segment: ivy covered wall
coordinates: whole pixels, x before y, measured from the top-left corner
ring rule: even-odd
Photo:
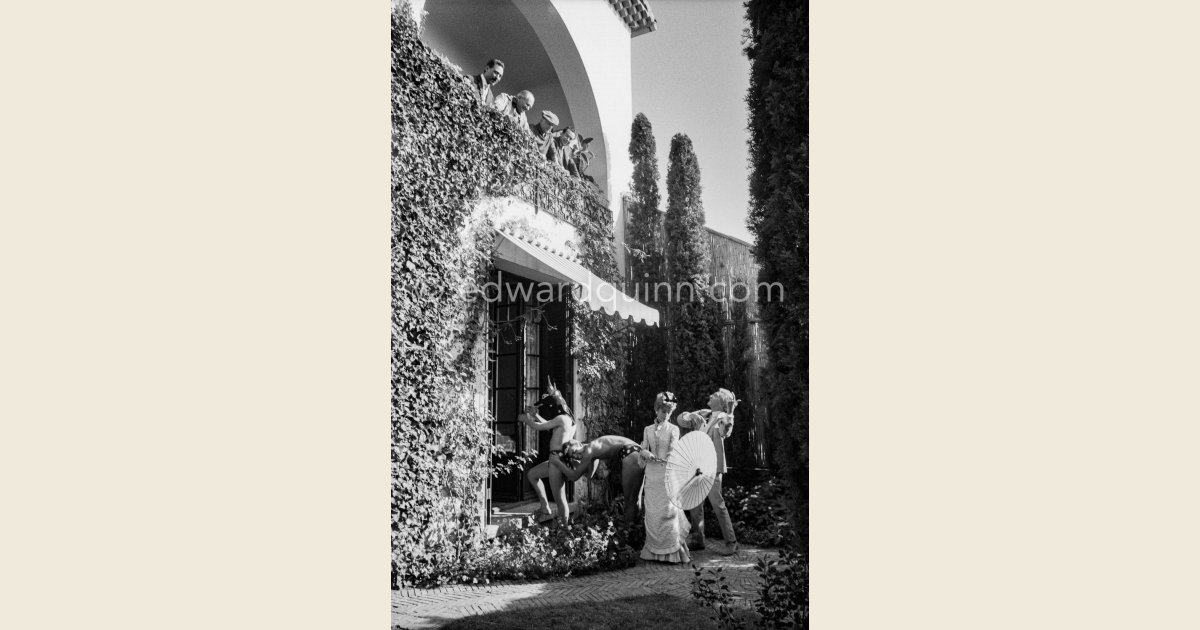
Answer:
[[[536,154],[530,136],[494,111],[479,105],[463,76],[418,39],[418,29],[406,1],[392,11],[392,420],[392,514],[393,586],[427,583],[437,566],[450,563],[481,541],[479,500],[491,462],[491,419],[480,407],[476,393],[486,371],[486,302],[464,298],[465,290],[486,283],[494,227],[490,215],[472,211],[483,198],[516,196],[577,226],[582,264],[609,281],[617,280],[611,220],[605,200],[588,183],[560,173]],[[577,303],[572,306],[575,322],[571,343],[588,412],[601,418],[622,400],[623,375],[620,323]]]

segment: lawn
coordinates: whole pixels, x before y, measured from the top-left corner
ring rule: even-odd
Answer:
[[[556,630],[587,630],[614,629],[629,630],[636,628],[652,627],[656,630],[691,630],[716,629],[716,624],[712,617],[714,613],[693,600],[663,595],[648,595],[588,604],[566,604],[561,606],[498,612],[460,619],[444,627],[448,630],[482,630],[552,628]],[[744,611],[744,620],[750,623],[756,615],[752,612]]]

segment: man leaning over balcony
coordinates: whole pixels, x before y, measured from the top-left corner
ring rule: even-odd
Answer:
[[[491,86],[499,82],[504,74],[504,63],[498,59],[492,59],[487,62],[483,73],[471,77],[472,84],[481,103],[486,106],[494,106],[494,99]]]
[[[542,157],[553,162],[557,161],[558,152],[555,140],[557,135],[553,130],[554,125],[559,124],[559,119],[554,113],[548,110],[543,110],[541,118],[536,125],[530,124],[532,134],[539,152]]]
[[[580,139],[576,144],[576,150],[573,159],[568,166],[568,170],[577,176],[594,183],[594,179],[585,173],[591,162],[595,157],[593,152],[589,150],[590,143],[595,139],[591,137]]]
[[[526,112],[532,107],[535,101],[533,94],[527,90],[522,90],[514,96],[503,93],[496,97],[494,104],[496,109],[528,133],[532,131],[528,121]]]
[[[577,151],[579,150],[578,137],[576,133],[572,127],[567,127],[559,131],[555,140],[556,154],[551,160],[568,172],[572,172]]]

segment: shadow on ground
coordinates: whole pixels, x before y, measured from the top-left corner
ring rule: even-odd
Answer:
[[[704,630],[717,628],[711,611],[693,600],[680,597],[657,595],[648,595],[591,603],[568,603],[529,610],[511,610],[484,614],[465,618],[443,620],[445,630],[483,630],[553,628],[557,630],[605,630],[609,629],[632,630],[638,628],[651,627],[657,630]],[[745,621],[750,622],[752,613],[744,612]],[[406,630],[401,626],[393,626],[394,630]]]
[[[639,561],[637,567],[577,577],[471,585],[451,585],[430,589],[407,588],[392,592],[393,628],[412,630],[443,628],[616,628],[623,630],[652,627],[657,630],[714,628],[712,613],[690,597],[694,575],[691,565]],[[759,579],[753,568],[756,559],[777,556],[776,550],[744,547],[741,553],[725,557],[710,550],[694,552],[692,562],[701,567],[722,568],[735,606],[747,612],[757,592]]]

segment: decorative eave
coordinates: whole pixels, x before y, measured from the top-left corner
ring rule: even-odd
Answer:
[[[617,12],[630,30],[632,38],[656,30],[656,21],[646,0],[608,0],[610,4]]]

